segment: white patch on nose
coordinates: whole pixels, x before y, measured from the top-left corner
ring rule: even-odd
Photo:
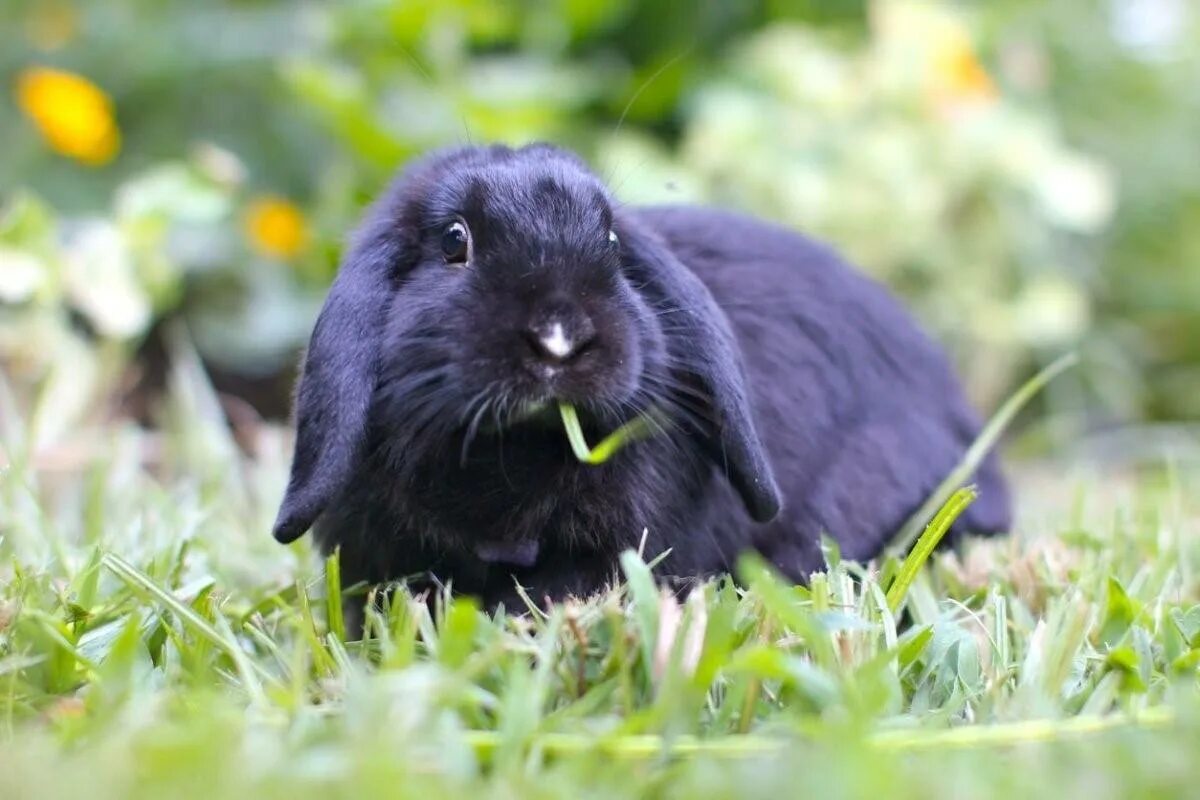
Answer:
[[[572,343],[566,336],[563,327],[561,323],[554,323],[548,336],[541,337],[541,343],[546,351],[557,358],[562,359],[569,355],[573,351]]]

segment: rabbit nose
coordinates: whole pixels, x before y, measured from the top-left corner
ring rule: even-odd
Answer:
[[[542,324],[532,325],[525,332],[526,339],[537,356],[542,360],[550,363],[559,364],[565,363],[585,350],[595,338],[595,332],[591,322],[587,317],[582,317],[570,324],[560,319],[551,320]]]

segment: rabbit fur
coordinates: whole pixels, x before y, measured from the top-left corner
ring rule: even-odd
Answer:
[[[578,157],[552,145],[468,147],[439,152],[409,167],[378,200],[353,238],[312,334],[296,396],[297,436],[291,474],[273,532],[288,543],[311,529],[324,552],[339,548],[344,585],[435,578],[490,605],[515,603],[518,582],[536,599],[593,593],[611,581],[620,551],[642,545],[647,558],[667,553],[656,569],[665,578],[706,576],[729,570],[740,553],[752,549],[797,582],[824,565],[819,536],[833,536],[846,558],[871,559],[957,463],[981,428],[946,357],[884,288],[848,267],[831,249],[789,230],[728,211],[694,207],[623,207]],[[643,413],[657,430],[594,467],[573,456],[555,406],[560,400],[575,404],[590,442]],[[1002,532],[1010,526],[1010,496],[994,454],[972,476],[981,494],[953,531]]]

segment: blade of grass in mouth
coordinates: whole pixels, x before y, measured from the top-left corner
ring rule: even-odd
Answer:
[[[649,416],[642,414],[625,423],[603,439],[594,448],[588,446],[574,406],[569,403],[559,403],[559,408],[565,430],[574,455],[580,462],[591,465],[605,464],[623,445],[649,436],[654,432],[652,422]]]

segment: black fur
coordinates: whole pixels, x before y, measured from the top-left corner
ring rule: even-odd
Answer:
[[[292,475],[275,528],[276,539],[291,542],[312,526],[324,551],[340,545],[345,583],[433,575],[492,604],[513,599],[514,578],[536,597],[591,593],[610,580],[619,552],[645,539],[648,557],[671,550],[659,569],[668,576],[705,575],[727,570],[739,553],[753,547],[797,581],[822,564],[818,535],[830,533],[849,558],[873,557],[955,464],[980,429],[943,354],[881,287],[847,268],[832,251],[789,231],[730,213],[695,208],[621,209],[577,157],[548,145],[524,148],[467,148],[441,153],[407,170],[375,206],[351,245],[313,334],[297,396],[298,433]],[[553,403],[560,399],[575,403],[591,442],[643,411],[655,408],[659,434],[626,447],[603,466],[581,465],[571,454]],[[974,476],[982,495],[958,526],[983,533],[1009,527],[1009,494],[993,458]],[[449,264],[439,246],[443,232],[458,219],[471,231],[472,254],[467,264]],[[582,347],[560,363],[539,347],[554,325]]]

